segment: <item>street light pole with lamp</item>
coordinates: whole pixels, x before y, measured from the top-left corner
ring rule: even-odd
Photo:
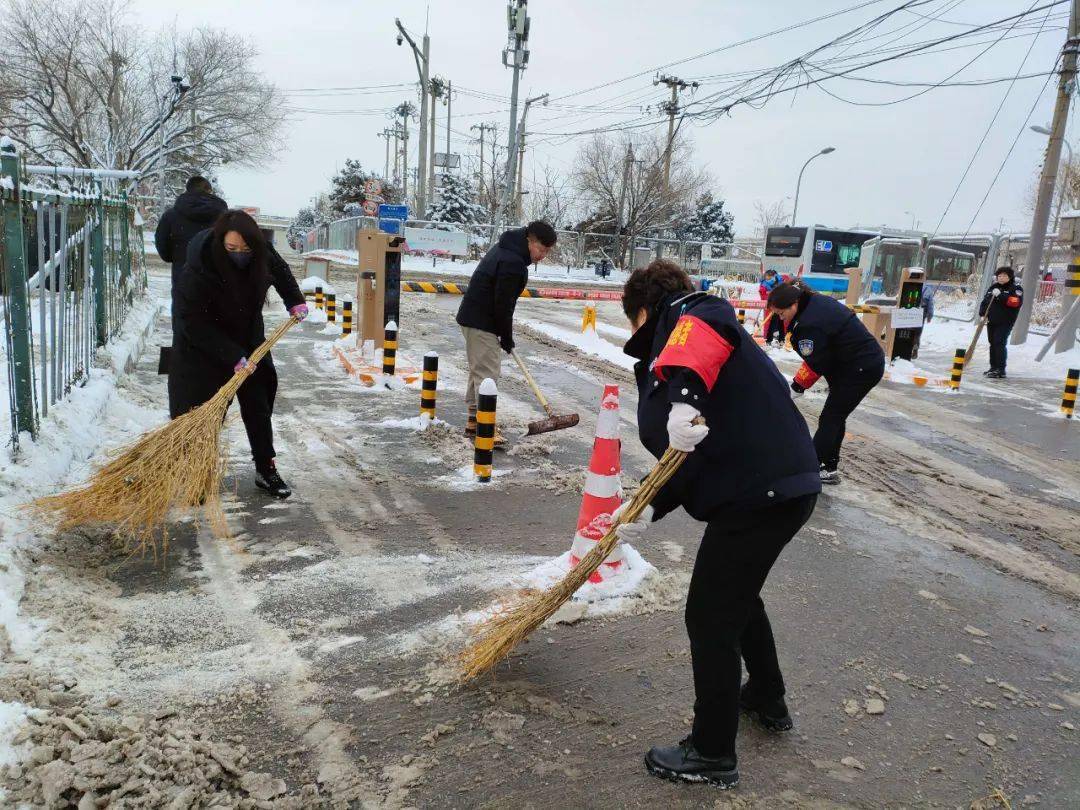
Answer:
[[[422,39],[422,47],[418,47],[398,18],[394,18],[398,33],[396,40],[400,47],[406,40],[413,51],[420,82],[419,165],[416,187],[417,216],[425,216],[427,204],[428,156],[427,138],[428,116],[428,96],[430,88],[429,76],[430,70],[430,41],[426,29]]]
[[[806,168],[812,160],[819,156],[829,154],[835,151],[835,148],[830,146],[825,148],[811,156],[804,164],[799,174],[796,189],[793,207],[791,226],[794,227],[796,220],[798,202],[801,186],[801,182],[803,174]]]

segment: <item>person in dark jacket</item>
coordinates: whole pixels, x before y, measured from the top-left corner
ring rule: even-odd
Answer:
[[[658,260],[632,273],[625,286],[622,305],[634,331],[624,351],[636,360],[639,437],[648,451],[658,459],[669,445],[690,455],[637,521],[618,528],[621,539],[641,537],[651,523],[679,507],[706,525],[689,587],[685,619],[690,642],[695,693],[693,733],[677,745],[652,747],[645,759],[648,771],[666,778],[734,787],[739,780],[735,745],[740,706],[772,731],[789,730],[793,724],[784,699],[785,689],[770,624],[760,593],[774,561],[811,515],[821,488],[814,449],[804,420],[786,392],[786,381],[764,352],[738,323],[735,311],[726,300],[694,291],[689,276],[672,261]],[[761,453],[760,437],[765,434],[778,452]],[[741,689],[741,659],[745,660],[750,679]]]
[[[271,421],[278,380],[270,353],[255,365],[246,358],[266,339],[262,311],[269,287],[274,286],[291,315],[301,321],[308,314],[305,299],[287,265],[269,260],[269,251],[260,228],[246,212],[228,209],[209,230],[200,231],[190,241],[185,267],[174,292],[175,339],[168,376],[170,418],[175,418],[208,401],[236,372],[244,370],[250,375],[236,392],[254,460],[256,485],[276,497],[287,498],[292,492],[276,470]]]
[[[998,269],[995,274],[995,283],[989,287],[980,305],[979,313],[980,317],[985,316],[988,340],[990,348],[990,369],[983,374],[990,378],[1006,378],[1007,341],[1017,318],[1023,302],[1023,288],[1016,283],[1013,268],[1006,266]]]
[[[511,229],[502,234],[497,244],[490,248],[474,270],[456,317],[464,333],[468,366],[466,435],[473,436],[476,430],[476,390],[486,377],[498,382],[501,371],[501,352],[510,353],[514,347],[513,318],[518,298],[528,283],[528,264],[542,261],[556,242],[557,236],[551,225],[542,221],[534,221],[522,229]],[[496,436],[496,444],[503,444],[501,436]]]
[[[838,468],[841,448],[846,429],[846,419],[883,377],[885,361],[883,349],[852,310],[833,298],[816,294],[803,284],[792,283],[779,286],[768,297],[769,310],[782,318],[790,333],[792,345],[804,361],[791,383],[792,397],[799,397],[822,376],[828,381],[829,393],[820,414],[814,444],[820,464],[821,482],[828,484],[840,484]]]
[[[179,195],[173,205],[163,213],[155,231],[155,247],[161,259],[172,265],[172,284],[175,289],[186,260],[188,244],[196,234],[210,227],[229,208],[224,200],[214,195],[210,182],[201,176],[193,176],[187,181],[185,192]]]

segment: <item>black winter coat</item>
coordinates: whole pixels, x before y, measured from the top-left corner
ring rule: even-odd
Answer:
[[[161,259],[172,264],[172,281],[174,288],[180,277],[187,255],[188,246],[193,237],[201,231],[212,226],[214,222],[228,207],[225,201],[215,195],[196,192],[185,192],[178,196],[173,206],[162,215],[155,232],[155,247]]]
[[[181,413],[206,401],[231,377],[238,362],[247,357],[266,339],[262,310],[269,287],[273,286],[288,308],[304,302],[304,297],[287,264],[268,255],[267,267],[250,266],[242,270],[231,267],[219,268],[213,257],[211,230],[205,230],[196,235],[190,242],[185,268],[174,290],[174,342],[169,365],[169,386],[171,410]]]
[[[668,448],[667,421],[672,403],[684,401],[700,411],[709,427],[708,435],[689,455],[678,472],[653,500],[657,519],[681,505],[696,520],[708,521],[726,512],[760,508],[821,491],[819,464],[805,421],[791,399],[785,379],[763,351],[740,326],[729,302],[701,292],[669,295],[627,343],[624,352],[640,361],[634,366],[639,395],[638,418],[640,440],[657,459]],[[696,363],[717,349],[720,339],[731,349],[715,377],[710,391],[702,375],[712,376],[716,360],[704,361],[704,372],[674,365],[664,366],[668,346],[683,350],[687,362]]]
[[[531,261],[526,236],[525,229],[511,229],[502,234],[497,244],[490,249],[480,261],[472,275],[455,319],[459,325],[493,333],[505,344],[513,345],[513,318],[518,298],[528,283],[528,267]]]
[[[979,313],[980,317],[986,315],[988,326],[1012,326],[1016,320],[1023,302],[1023,288],[1013,280],[1003,285],[995,283],[988,289],[980,305]],[[992,292],[996,289],[1000,291],[1000,295],[995,297]]]
[[[860,377],[862,372],[884,365],[884,353],[879,343],[860,321],[856,314],[842,303],[828,296],[818,294],[804,293],[799,302],[797,313],[789,328],[792,346],[812,371],[832,383]]]

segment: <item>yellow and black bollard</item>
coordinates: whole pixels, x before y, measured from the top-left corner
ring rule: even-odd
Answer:
[[[326,298],[327,310],[327,319],[331,324],[336,322],[336,293],[328,293]]]
[[[316,286],[315,291],[315,305],[317,309],[324,309],[324,297],[323,288],[320,286]]]
[[[492,475],[492,467],[496,422],[497,386],[493,379],[485,377],[478,390],[477,425],[474,446],[474,472],[479,482],[490,482]]]
[[[954,359],[949,384],[949,388],[955,391],[959,390],[961,379],[965,364],[965,359],[966,349],[960,348],[955,350]]]
[[[351,335],[353,328],[353,302],[347,298],[343,303],[342,337]]]
[[[1080,383],[1080,369],[1069,369],[1067,373],[1061,405],[1061,409],[1066,418],[1072,418],[1076,402],[1078,383]]]
[[[396,322],[390,320],[385,327],[385,331],[383,351],[383,375],[388,379],[393,377],[395,373],[396,363],[396,356],[398,341],[397,336],[398,328]]]
[[[438,370],[439,357],[437,353],[433,351],[426,354],[423,359],[420,408],[421,416],[426,416],[433,420],[436,418],[436,405]]]
[[[744,309],[740,309],[737,311],[737,315],[738,323],[741,325],[745,323],[746,314]]]

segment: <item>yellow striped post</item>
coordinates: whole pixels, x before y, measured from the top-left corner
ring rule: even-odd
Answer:
[[[1064,285],[1066,294],[1070,294],[1074,296],[1080,296],[1080,257],[1076,257],[1068,267],[1067,276]]]
[[[496,422],[497,386],[493,379],[485,378],[478,389],[477,428],[474,443],[474,472],[479,482],[490,482],[492,475],[492,467]]]
[[[343,303],[342,335],[347,336],[351,335],[353,328],[353,302],[347,298]]]
[[[316,308],[320,309],[324,309],[324,297],[323,288],[320,286],[316,286],[315,291],[315,304]]]
[[[741,325],[745,323],[746,314],[744,309],[740,309],[737,311],[737,315],[738,323]]]
[[[955,349],[954,359],[949,382],[949,388],[955,391],[959,390],[962,374],[964,369],[966,349],[961,348]]]
[[[383,375],[388,378],[392,378],[395,374],[396,362],[396,354],[398,343],[398,327],[395,321],[390,321],[385,325],[385,330],[383,352]]]
[[[328,322],[332,323],[336,322],[336,293],[328,293],[326,298],[327,316]]]
[[[436,418],[436,403],[439,355],[433,351],[426,354],[423,359],[421,387],[420,412],[422,417],[426,416],[433,420]]]
[[[1072,419],[1076,401],[1078,386],[1080,382],[1080,369],[1069,369],[1067,373],[1061,405],[1061,409],[1066,418]]]

